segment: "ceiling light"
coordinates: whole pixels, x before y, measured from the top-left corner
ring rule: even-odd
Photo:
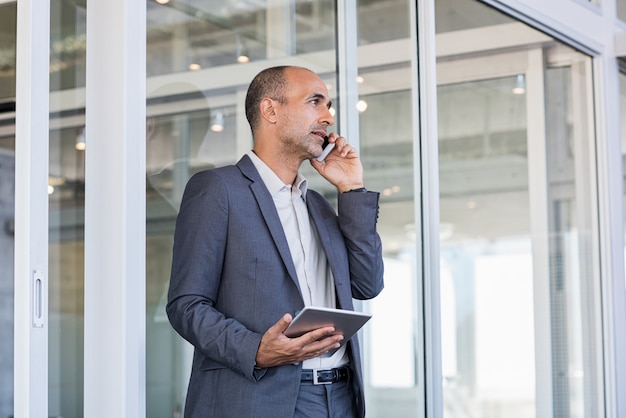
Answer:
[[[368,106],[367,102],[364,100],[360,100],[356,103],[356,107],[359,112],[363,112],[367,110]]]
[[[238,35],[237,38],[237,62],[242,63],[248,63],[250,60],[248,48]]]
[[[516,83],[514,88],[512,89],[512,93],[518,95],[526,94],[524,93],[526,92],[525,85],[525,78],[523,74],[518,74],[516,79]]]
[[[165,4],[169,3],[169,0],[155,0],[156,3],[161,4]]]
[[[211,131],[216,132],[222,132],[224,129],[224,116],[222,112],[218,110],[213,116],[211,120],[211,124],[210,127]]]
[[[86,145],[85,128],[83,127],[79,132],[79,133],[76,138],[75,149],[79,151],[83,151],[86,149]]]
[[[193,63],[189,65],[188,68],[191,71],[197,71],[201,69],[201,65],[197,63]]]

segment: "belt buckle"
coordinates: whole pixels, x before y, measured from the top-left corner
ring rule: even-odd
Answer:
[[[313,385],[325,385],[332,384],[332,381],[324,382],[320,382],[319,380],[318,371],[322,369],[312,369],[313,375]]]

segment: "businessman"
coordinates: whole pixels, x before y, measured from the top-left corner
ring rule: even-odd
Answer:
[[[253,148],[234,165],[201,172],[191,178],[186,187],[176,225],[167,312],[173,328],[195,347],[184,417],[336,417],[363,417],[365,413],[361,364],[357,338],[353,337],[338,349],[343,338],[332,326],[321,327],[294,339],[283,334],[296,312],[306,306],[319,306],[353,310],[352,299],[371,299],[383,289],[383,267],[381,242],[376,230],[379,194],[364,189],[362,164],[358,154],[345,138],[327,130],[335,121],[330,111],[331,101],[325,84],[319,76],[306,68],[286,66],[269,68],[256,75],[248,89],[245,105],[246,116],[252,130]],[[338,190],[338,212],[320,194],[307,188],[307,181],[300,172],[300,165],[307,160],[319,174]],[[326,136],[336,146],[322,162],[317,160]]]

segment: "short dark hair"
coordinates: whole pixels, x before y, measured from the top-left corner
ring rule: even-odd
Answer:
[[[285,70],[291,66],[277,66],[265,69],[255,76],[248,89],[245,101],[245,109],[246,117],[250,125],[253,134],[259,122],[260,117],[259,112],[259,106],[262,98],[269,97],[281,103],[286,103],[285,93],[287,86],[287,79],[285,75]]]

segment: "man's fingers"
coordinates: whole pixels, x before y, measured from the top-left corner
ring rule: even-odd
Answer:
[[[324,327],[307,333],[299,337],[297,342],[299,343],[302,351],[309,353],[327,352],[331,349],[339,347],[337,346],[344,338],[342,334],[336,333],[333,327]]]
[[[287,328],[293,319],[293,318],[290,314],[286,313],[270,328],[272,330],[279,334],[282,334]]]
[[[343,336],[340,334],[334,334],[319,340],[317,340],[303,347],[302,351],[308,353],[306,356],[308,358],[314,358],[326,353],[327,352],[340,346],[340,342],[343,340]]]
[[[284,332],[291,322],[292,320],[292,316],[288,313],[286,313],[271,327],[268,330],[269,333],[276,334],[280,334]]]
[[[318,341],[335,333],[335,328],[332,326],[327,326],[325,327],[319,328],[311,331],[301,336],[301,338],[307,338],[308,344],[313,342]]]

